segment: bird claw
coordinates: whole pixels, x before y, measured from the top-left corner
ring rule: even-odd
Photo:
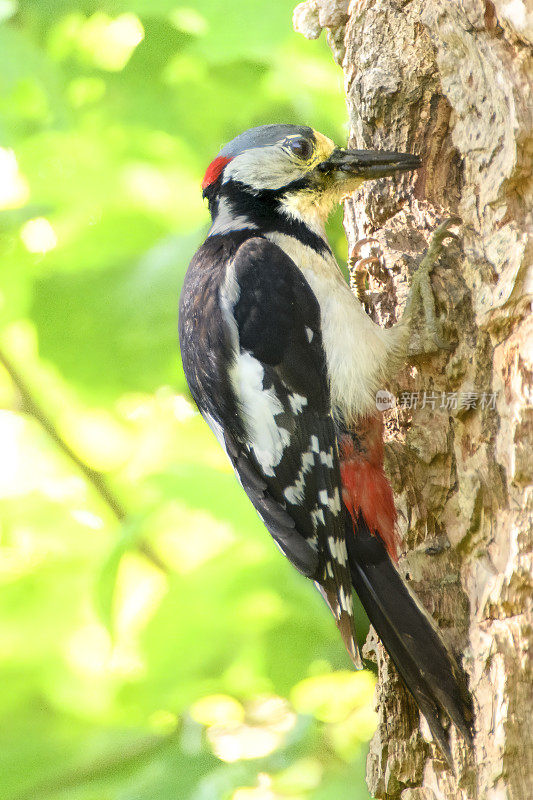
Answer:
[[[369,258],[362,258],[360,254],[362,247],[369,244],[379,245],[379,241],[372,237],[367,237],[358,240],[353,246],[350,251],[350,255],[347,262],[348,268],[350,272],[356,269],[361,268],[363,264],[370,263],[368,259],[376,259],[379,257],[375,256],[369,256]]]
[[[355,243],[351,249],[347,264],[350,275],[350,285],[355,291],[360,302],[366,307],[366,297],[365,280],[368,273],[367,268],[371,264],[380,264],[380,255],[371,255],[367,257],[362,257],[360,253],[363,246],[368,245],[380,246],[379,241],[372,237],[367,237],[359,240]]]
[[[444,242],[448,239],[460,240],[458,236],[448,229],[453,225],[461,224],[460,217],[452,216],[444,221],[435,231],[432,237],[427,251],[412,278],[410,292],[406,306],[406,311],[409,317],[412,317],[413,307],[419,300],[423,308],[425,323],[425,328],[438,349],[445,350],[452,350],[451,345],[444,340],[441,330],[441,325],[436,314],[434,294],[431,286],[430,275],[444,248]]]

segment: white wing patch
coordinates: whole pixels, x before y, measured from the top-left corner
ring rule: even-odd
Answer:
[[[305,406],[306,406],[308,402],[307,398],[297,393],[292,393],[294,394],[289,395],[289,401],[292,413],[296,415],[300,413]]]
[[[220,296],[222,312],[229,329],[235,356],[235,361],[229,372],[231,382],[242,411],[249,446],[265,475],[270,477],[274,476],[274,469],[280,462],[285,448],[290,442],[290,432],[276,424],[275,416],[285,411],[273,388],[265,389],[263,385],[264,371],[262,364],[247,351],[240,352],[237,326],[233,313],[233,309],[240,296],[240,289],[236,279],[234,265],[229,266]]]
[[[304,499],[305,485],[305,475],[311,470],[314,465],[314,453],[306,452],[302,454],[301,461],[302,465],[300,469],[293,485],[287,487],[284,491],[284,495],[288,502],[294,505],[296,505]]]
[[[263,388],[264,369],[261,363],[246,351],[238,354],[229,374],[236,395],[240,402],[250,448],[266,476],[274,476],[274,468],[281,460],[284,450],[290,442],[290,432],[276,424],[275,416],[284,411],[282,404],[272,387],[268,389]]]
[[[351,594],[346,594],[344,590],[343,586],[340,586],[338,592],[338,597],[340,605],[343,610],[347,612],[351,615],[353,611],[353,599]]]
[[[336,487],[331,497],[326,490],[320,490],[319,495],[319,503],[325,507],[329,507],[330,511],[334,514],[338,514],[341,509],[340,497],[338,489]]]
[[[240,297],[240,288],[236,278],[234,262],[228,267],[225,279],[220,290],[220,301],[223,317],[228,327],[232,343],[233,349],[239,351],[238,331],[236,321],[233,315],[233,309]]]
[[[311,518],[314,526],[316,527],[318,523],[325,527],[325,519],[323,510],[317,506],[316,506],[311,512]]]
[[[335,540],[332,536],[329,536],[328,539],[329,550],[332,556],[337,562],[343,566],[346,565],[348,560],[346,544],[344,540],[340,539]]]
[[[320,453],[320,457],[321,463],[329,468],[333,468],[333,448],[331,447],[328,452],[322,451]]]

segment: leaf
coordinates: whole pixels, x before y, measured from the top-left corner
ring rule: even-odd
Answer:
[[[114,600],[119,567],[124,555],[136,547],[145,521],[145,514],[129,518],[122,524],[116,543],[108,555],[96,579],[94,595],[95,607],[99,617],[111,635],[114,636]]]

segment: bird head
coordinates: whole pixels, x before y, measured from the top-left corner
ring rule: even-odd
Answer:
[[[203,193],[208,199],[211,212],[215,215],[221,198],[226,198],[226,206],[237,207],[241,217],[247,200],[250,207],[257,209],[263,205],[274,211],[306,221],[312,220],[323,221],[342,197],[354,191],[366,180],[380,178],[415,169],[421,162],[417,155],[384,151],[371,151],[337,148],[331,139],[309,127],[284,124],[272,124],[249,129],[225,145],[207,169],[202,184]]]

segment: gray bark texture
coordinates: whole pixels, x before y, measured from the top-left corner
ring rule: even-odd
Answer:
[[[397,800],[533,800],[532,548],[533,394],[532,244],[533,76],[533,10],[520,0],[311,0],[295,10],[295,28],[312,39],[325,27],[334,56],[344,73],[351,147],[419,152],[424,163],[415,176],[369,183],[345,203],[345,224],[350,245],[370,236],[376,239],[358,248],[358,257],[380,256],[367,264],[367,303],[374,318],[387,327],[400,317],[413,268],[437,224],[450,215],[460,215],[459,240],[451,242],[432,275],[437,310],[450,351],[431,348],[422,357],[414,354],[424,342],[413,340],[410,364],[389,388],[406,407],[387,410],[387,470],[396,495],[403,552],[399,568],[433,616],[466,671],[475,706],[475,750],[469,754],[454,730],[451,736],[455,775],[428,741],[426,727],[373,634],[365,647],[374,653],[380,670],[376,701],[380,720],[368,756],[367,781],[373,797]]]

